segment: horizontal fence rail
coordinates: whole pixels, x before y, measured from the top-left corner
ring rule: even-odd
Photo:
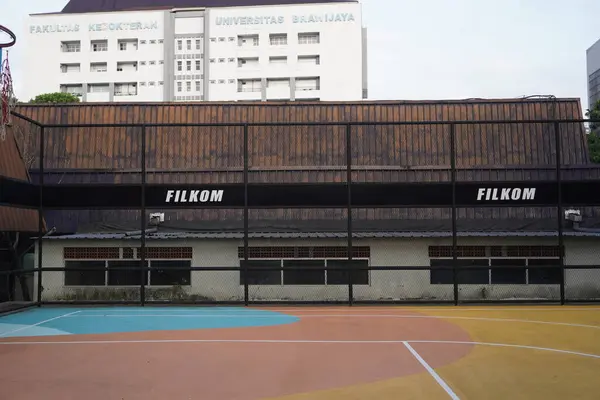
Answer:
[[[30,182],[0,176],[0,205],[38,211],[37,234],[32,236],[36,266],[29,270],[19,269],[16,261],[5,262],[9,269],[0,271],[0,311],[43,304],[272,304],[279,303],[334,304],[538,302],[565,303],[600,301],[600,258],[592,251],[600,236],[600,229],[579,227],[577,208],[600,214],[600,170],[574,153],[574,142],[585,139],[582,123],[600,122],[580,119],[529,119],[466,121],[338,122],[42,124],[18,113],[14,116],[39,128],[31,143]],[[116,255],[109,249],[66,257],[66,248],[85,248],[93,238],[119,244]],[[75,234],[84,218],[104,227],[127,227],[116,233]],[[283,240],[294,240],[294,250],[283,255],[253,254],[267,242],[289,247]],[[151,214],[189,212],[177,220],[180,225],[166,232]],[[376,258],[362,247],[371,240],[407,243],[400,249],[379,248]],[[56,233],[73,237],[57,239],[47,224],[61,212],[69,212],[60,222],[73,228]],[[570,257],[565,254],[565,238],[583,238],[589,247]],[[157,247],[171,248],[171,240],[193,249],[193,256],[180,248],[170,255],[156,256]],[[504,126],[517,126],[514,143],[498,138]],[[410,221],[427,221],[431,226],[411,230]],[[489,126],[489,142],[477,141],[484,126]],[[314,250],[335,243],[344,243],[339,250]],[[235,248],[239,254],[220,258],[215,255]],[[300,227],[304,213],[319,216]],[[110,146],[104,142],[111,134],[119,137]],[[430,246],[419,248],[418,240],[429,240]],[[539,239],[546,244],[519,246]],[[104,220],[105,212],[113,212],[114,219]],[[522,229],[507,223],[521,220]],[[534,235],[528,225],[540,224]],[[588,144],[576,142],[582,153]],[[418,126],[428,127],[432,132],[420,132]],[[72,151],[78,140],[85,146]],[[236,246],[221,246],[227,239]],[[312,250],[301,250],[305,241]]]

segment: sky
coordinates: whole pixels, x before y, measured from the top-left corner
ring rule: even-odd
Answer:
[[[596,0],[362,0],[363,23],[368,29],[368,74],[369,100],[427,100],[477,98],[510,98],[531,95],[549,95],[580,98],[584,109],[588,108],[587,95],[586,50],[600,38],[600,1]],[[0,12],[0,24],[6,25],[23,38],[28,14],[61,11],[67,0],[21,0],[12,2]],[[21,72],[24,41],[19,41],[10,51],[11,68],[17,97],[23,84]]]

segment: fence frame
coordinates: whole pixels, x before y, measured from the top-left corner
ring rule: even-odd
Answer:
[[[249,209],[267,208],[249,206],[249,177],[248,132],[250,127],[281,127],[329,126],[346,127],[346,201],[347,221],[346,229],[348,261],[352,262],[353,252],[353,203],[352,190],[354,183],[352,177],[352,128],[358,126],[390,126],[435,125],[448,126],[450,131],[450,182],[437,182],[441,184],[451,184],[451,204],[438,207],[451,208],[452,249],[453,304],[472,303],[468,301],[459,301],[458,258],[457,208],[461,207],[457,202],[456,127],[463,125],[505,124],[547,124],[553,127],[556,151],[556,178],[554,182],[557,194],[556,203],[543,205],[546,207],[556,207],[558,220],[557,228],[558,244],[560,251],[560,301],[561,305],[572,302],[589,302],[565,299],[565,274],[568,269],[588,269],[596,266],[565,265],[564,255],[562,161],[560,125],[571,123],[600,123],[600,120],[580,119],[472,120],[372,122],[276,122],[254,123],[157,123],[75,124],[43,124],[13,111],[13,115],[40,128],[39,139],[39,179],[38,190],[39,234],[37,238],[37,256],[38,266],[34,270],[37,274],[37,299],[34,304],[38,306],[49,304],[66,304],[65,302],[43,301],[43,271],[65,271],[66,268],[43,268],[44,214],[44,156],[45,130],[55,128],[141,128],[141,196],[139,209],[142,215],[140,229],[141,233],[140,260],[140,274],[144,275],[151,268],[146,266],[147,197],[146,143],[147,127],[237,127],[243,129],[243,230],[244,267],[218,267],[219,272],[228,270],[244,272],[244,300],[240,302],[216,302],[220,304],[277,304],[270,301],[261,302],[250,301],[248,280],[249,240]],[[398,301],[357,301],[354,297],[352,275],[356,268],[348,268],[348,300],[341,302],[350,306],[361,303],[394,304]],[[431,267],[384,267],[370,266],[367,270],[432,270],[437,268]],[[118,304],[138,304],[142,306],[147,305],[144,279],[140,286],[140,302],[119,301]],[[313,301],[289,301],[288,304],[322,304],[326,302],[317,299]],[[528,303],[546,302],[554,303],[554,300],[510,300],[509,303],[527,302]],[[197,271],[211,271],[210,267],[191,267],[184,270]],[[585,182],[597,184],[600,189],[600,179],[590,179]],[[87,187],[99,186],[96,184],[79,184],[76,186]],[[488,300],[484,302],[506,303],[506,301]],[[90,303],[73,301],[68,304],[88,304]],[[600,206],[600,202],[595,202],[587,205]],[[169,304],[180,304],[175,301],[164,301]],[[94,304],[108,304],[105,300]],[[491,207],[489,205],[467,207]],[[515,207],[527,207],[522,205],[511,205]],[[492,181],[498,184],[506,181]],[[418,301],[419,305],[428,301]],[[203,208],[196,205],[190,208]],[[416,204],[409,207],[420,207]],[[382,208],[389,207],[381,204]],[[400,301],[407,304],[412,302]]]

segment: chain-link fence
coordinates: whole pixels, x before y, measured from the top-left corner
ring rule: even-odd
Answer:
[[[16,204],[37,204],[47,226],[35,239],[32,272],[8,272],[0,281],[7,302],[68,303],[234,303],[378,303],[559,302],[600,300],[600,271],[597,248],[600,235],[600,168],[581,162],[582,139],[577,139],[580,123],[522,122],[471,123],[309,124],[190,124],[55,125],[39,127],[41,142],[30,168],[34,196],[22,201],[14,192],[9,198]]]

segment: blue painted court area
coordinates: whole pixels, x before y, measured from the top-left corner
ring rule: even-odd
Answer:
[[[164,330],[182,330],[251,327],[272,326],[297,322],[300,318],[271,311],[261,310],[254,310],[236,307],[214,307],[209,308],[177,307],[160,308],[146,307],[130,307],[74,308],[57,307],[55,308],[36,308],[0,317],[0,338],[85,334],[99,334]]]

